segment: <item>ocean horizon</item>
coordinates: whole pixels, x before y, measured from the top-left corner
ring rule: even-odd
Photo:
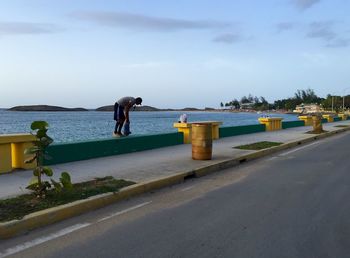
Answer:
[[[0,134],[31,133],[30,126],[32,122],[38,120],[43,120],[49,123],[48,135],[54,139],[54,143],[60,143],[82,141],[105,139],[111,138],[114,130],[115,122],[113,119],[113,112],[108,111],[58,111],[50,112],[38,111],[34,112],[28,111],[9,111],[0,108]],[[191,111],[187,112],[181,111],[138,111],[136,112],[130,112],[130,119],[131,123],[130,128],[133,135],[162,134],[161,133],[177,132],[177,129],[173,127],[173,123],[177,122],[181,114],[186,113],[188,117],[188,122],[199,121],[223,121],[222,127],[258,124],[258,118],[264,115],[268,115],[272,117],[282,117],[286,121],[294,121],[299,120],[295,114],[266,113],[246,112],[200,111]]]

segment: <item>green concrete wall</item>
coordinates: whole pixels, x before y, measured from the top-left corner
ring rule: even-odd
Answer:
[[[119,138],[115,138],[80,142],[56,144],[50,145],[47,149],[47,153],[51,158],[44,161],[45,165],[57,164],[89,159],[101,157],[121,154],[134,152],[182,144],[183,144],[183,133],[175,132],[177,133],[172,133],[138,136],[131,136]]]
[[[292,128],[295,127],[304,126],[305,124],[305,122],[303,121],[284,121],[286,122],[282,122],[282,129]]]
[[[232,127],[220,127],[219,130],[219,134],[220,138],[246,134],[261,132],[265,132],[265,125],[261,124],[259,124],[255,125],[238,126]]]
[[[176,133],[172,133],[137,136],[132,136],[117,138],[79,142],[56,144],[50,145],[47,149],[47,153],[51,158],[44,161],[45,165],[51,165],[95,158],[115,155],[147,150],[176,145],[183,144],[183,133],[177,132]],[[228,127],[220,127],[219,132],[220,138],[247,134],[254,133],[263,132],[267,131],[264,124],[256,124],[251,125]],[[282,127],[283,129],[301,126],[304,126],[304,121],[289,121],[287,122],[282,122]],[[327,119],[322,119],[322,123],[327,123]]]

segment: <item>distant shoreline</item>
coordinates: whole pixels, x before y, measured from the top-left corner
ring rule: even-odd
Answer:
[[[0,109],[1,110],[9,111],[32,112],[70,112],[74,111],[75,112],[79,111],[84,112],[89,111],[114,112],[114,105],[103,106],[95,109],[88,109],[77,107],[79,108],[69,108],[57,106],[43,105],[26,105],[24,106],[16,106],[8,109],[4,108]],[[161,109],[150,106],[137,106],[131,111],[174,111],[189,112],[193,111],[216,112],[248,112],[254,113],[259,111],[251,109],[237,109],[239,110],[225,109],[206,108],[202,109],[194,108],[189,107],[180,109],[173,109],[169,108],[165,109]],[[291,114],[295,114],[284,110],[266,110],[261,113],[276,113]]]
[[[19,111],[23,112],[30,111],[50,112],[71,111],[114,111],[114,106],[112,105],[104,106],[94,109],[88,109],[77,107],[79,108],[69,108],[57,106],[43,105],[26,105],[24,106],[18,106],[12,107],[8,109],[3,109],[1,110],[12,111]],[[133,111],[214,111],[216,110],[211,108],[201,109],[194,108],[172,109],[161,109],[149,106],[137,106],[133,109],[130,110]]]

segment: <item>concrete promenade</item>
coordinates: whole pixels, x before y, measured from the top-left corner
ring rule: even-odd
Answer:
[[[174,175],[178,173],[197,170],[203,168],[212,166],[216,170],[220,170],[220,165],[227,161],[238,160],[245,157],[250,154],[261,153],[261,151],[253,151],[234,149],[235,146],[263,141],[281,142],[286,144],[290,143],[290,147],[309,141],[313,141],[315,136],[320,137],[324,136],[306,133],[312,129],[311,125],[275,131],[257,133],[221,138],[213,142],[213,156],[212,160],[204,161],[192,160],[191,153],[192,144],[186,144],[126,154],[74,162],[50,166],[54,171],[54,177],[58,178],[61,172],[66,171],[71,174],[73,183],[90,180],[96,177],[112,176],[119,179],[131,180],[140,183],[163,177]],[[9,173],[0,175],[0,199],[28,192],[24,187],[26,187],[32,175],[32,170],[20,170]],[[338,125],[345,125],[350,126],[350,120],[323,124],[323,129],[331,133],[343,131],[347,128]],[[272,152],[265,152],[262,156]]]

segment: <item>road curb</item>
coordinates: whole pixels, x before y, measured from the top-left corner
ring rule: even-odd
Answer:
[[[13,220],[8,222],[0,223],[0,239],[6,239],[18,235],[23,234],[31,230],[76,216],[111,204],[123,200],[130,198],[137,195],[168,186],[183,182],[186,177],[193,175],[192,171],[188,172],[182,172],[169,176],[156,178],[156,179],[140,183],[126,187],[117,192],[111,193],[107,193],[93,196],[83,200],[74,201],[74,202],[47,209],[32,213],[25,216],[20,220]]]
[[[0,223],[0,239],[4,239],[25,233],[31,230],[47,225],[91,211],[134,196],[154,190],[180,183],[191,177],[201,177],[217,171],[235,166],[245,162],[266,156],[290,148],[334,135],[343,132],[350,130],[350,126],[310,137],[301,140],[285,143],[279,146],[242,155],[229,159],[188,171],[177,173],[173,175],[158,178],[126,187],[115,193],[107,193],[90,197],[86,199],[77,201],[67,204],[26,215],[23,219]]]

